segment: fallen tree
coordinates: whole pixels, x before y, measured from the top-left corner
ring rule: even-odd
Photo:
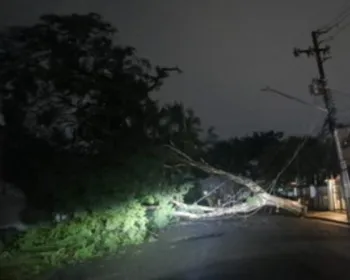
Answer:
[[[173,201],[173,203],[177,209],[174,214],[179,217],[193,220],[198,219],[220,217],[230,215],[254,213],[263,207],[268,206],[284,209],[296,215],[301,215],[304,211],[304,206],[296,201],[275,196],[270,194],[252,180],[238,176],[220,169],[215,168],[202,160],[201,162],[196,161],[184,153],[173,146],[169,145],[167,147],[177,155],[179,160],[184,164],[196,168],[205,172],[208,174],[226,176],[228,179],[249,189],[252,194],[245,202],[237,203],[228,207],[209,207],[196,204],[186,204],[179,201]]]

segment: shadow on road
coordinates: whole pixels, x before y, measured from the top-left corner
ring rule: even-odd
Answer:
[[[276,255],[262,258],[237,260],[221,263],[216,263],[209,265],[200,267],[175,275],[153,280],[227,280],[231,279],[248,280],[256,280],[267,279],[272,280],[276,279],[291,280],[311,280],[315,279],[319,280],[334,279],[341,277],[344,279],[350,279],[350,273],[346,270],[350,259],[332,255],[331,259],[327,256],[318,256],[310,254],[299,254],[297,255],[283,255],[285,256]]]

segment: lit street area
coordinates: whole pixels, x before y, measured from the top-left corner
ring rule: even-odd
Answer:
[[[45,279],[54,280],[64,279],[69,280],[83,279],[90,280],[144,279],[157,280],[164,280],[245,279],[249,280],[260,279],[350,279],[350,272],[348,268],[350,261],[350,236],[349,229],[345,226],[317,220],[277,216],[258,215],[244,220],[227,220],[185,223],[169,229],[161,234],[158,241],[140,246],[131,248],[124,253],[116,256],[77,265],[51,274]]]
[[[307,213],[307,217],[310,218],[323,220],[328,221],[332,221],[334,222],[347,224],[348,223],[346,213],[342,212],[323,211],[312,211]]]

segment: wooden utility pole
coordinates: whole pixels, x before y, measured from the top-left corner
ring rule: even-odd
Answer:
[[[326,57],[326,55],[330,53],[330,46],[320,47],[320,43],[319,39],[321,35],[327,33],[323,31],[312,31],[311,34],[313,46],[306,49],[302,49],[294,48],[294,56],[298,56],[301,54],[305,54],[309,57],[313,55],[316,59],[318,69],[319,77],[318,79],[314,79],[312,85],[310,86],[311,94],[318,95],[322,96],[324,101],[327,112],[327,119],[330,132],[333,137],[336,146],[336,150],[339,162],[340,169],[341,173],[341,179],[342,191],[346,206],[347,216],[348,222],[350,222],[350,181],[346,162],[343,155],[342,145],[341,145],[337,128],[336,119],[336,112],[335,107],[330,90],[327,87],[327,82],[325,73],[324,68],[324,62],[331,57]]]

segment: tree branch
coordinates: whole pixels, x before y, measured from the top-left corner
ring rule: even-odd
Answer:
[[[304,208],[300,203],[292,200],[286,199],[271,195],[268,193],[260,186],[251,180],[241,177],[213,167],[202,160],[202,162],[196,162],[186,154],[171,145],[165,146],[176,154],[182,162],[188,165],[201,170],[209,174],[222,175],[226,176],[228,179],[246,187],[253,193],[252,197],[248,198],[246,202],[236,204],[230,207],[208,207],[195,204],[190,205],[177,201],[173,201],[173,204],[178,208],[173,215],[183,218],[194,219],[212,218],[228,215],[234,215],[240,213],[249,213],[260,209],[265,206],[272,206],[278,208],[282,208],[297,215],[302,213]]]

